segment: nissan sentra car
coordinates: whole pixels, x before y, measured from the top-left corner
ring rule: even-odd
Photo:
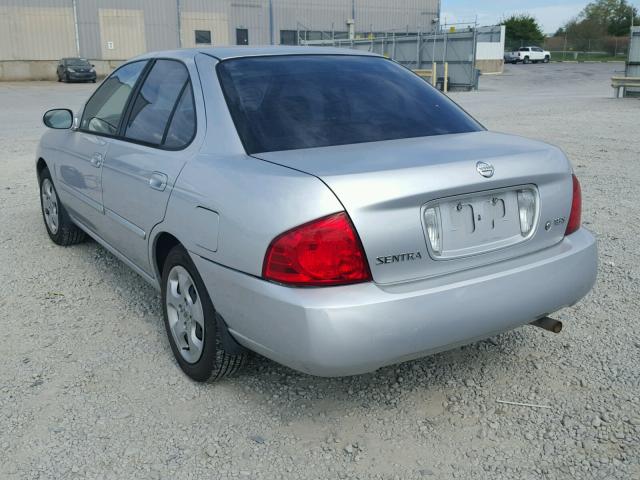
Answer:
[[[408,69],[382,56],[344,49],[300,47],[223,47],[151,53],[131,60],[113,72],[75,115],[68,109],[49,110],[42,119],[49,128],[43,136],[35,159],[44,221],[51,240],[66,247],[89,235],[160,290],[168,339],[180,368],[196,381],[216,380],[236,370],[252,351],[297,370],[320,376],[355,375],[448,349],[531,323],[557,332],[559,324],[548,315],[583,298],[595,284],[597,256],[594,236],[581,226],[581,190],[568,159],[558,148],[516,136],[488,132],[466,112]]]

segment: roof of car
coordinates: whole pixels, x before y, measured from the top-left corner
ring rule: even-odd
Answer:
[[[200,53],[212,56],[220,60],[235,58],[262,56],[285,55],[352,55],[379,56],[369,52],[342,48],[330,47],[286,46],[270,46],[229,46],[202,48],[193,48],[153,52],[142,55],[136,58],[154,58],[158,57],[173,58],[190,58]]]

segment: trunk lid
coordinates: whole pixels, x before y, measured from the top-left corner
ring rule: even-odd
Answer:
[[[571,167],[563,153],[556,147],[519,137],[482,131],[478,132],[256,154],[258,158],[317,176],[333,191],[349,215],[362,241],[374,280],[378,283],[395,283],[441,275],[523,255],[551,246],[563,238],[572,198]],[[519,222],[516,189],[532,188],[537,199],[533,229],[528,236],[519,238]],[[445,251],[438,255],[433,249],[425,223],[425,211],[435,206],[441,215],[440,228]],[[493,174],[487,178],[490,169],[483,163],[493,168]]]

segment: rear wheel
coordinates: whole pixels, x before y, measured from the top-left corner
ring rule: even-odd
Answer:
[[[49,236],[54,243],[63,246],[67,246],[79,243],[83,241],[85,237],[85,233],[74,224],[59,199],[49,171],[46,167],[40,175],[40,194],[41,206],[44,222]]]
[[[181,246],[175,246],[168,255],[163,268],[161,295],[165,325],[171,348],[180,367],[186,375],[198,382],[215,381],[234,373],[246,362],[246,354],[229,354],[223,348],[221,337],[216,320],[215,310],[199,273],[185,249]]]
[[[523,62],[524,64],[528,64],[530,63],[530,59],[527,55],[526,57],[524,57]]]

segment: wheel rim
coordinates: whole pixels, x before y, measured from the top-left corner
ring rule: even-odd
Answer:
[[[46,178],[42,183],[41,191],[42,201],[42,206],[46,224],[51,233],[55,235],[57,233],[59,226],[59,212],[57,195],[50,179]]]
[[[165,298],[167,314],[170,330],[177,348],[184,360],[188,363],[196,363],[201,357],[204,344],[204,313],[201,298],[194,281],[186,269],[180,265],[176,265],[170,270],[167,281]]]

